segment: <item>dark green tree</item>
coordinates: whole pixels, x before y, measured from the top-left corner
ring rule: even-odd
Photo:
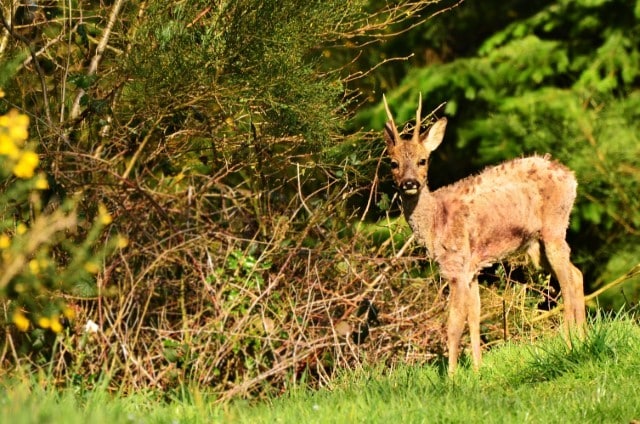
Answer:
[[[640,199],[636,194],[640,178],[639,109],[640,91],[640,7],[629,1],[561,0],[550,2],[485,2],[481,5],[465,3],[424,32],[409,35],[416,52],[432,51],[433,60],[407,70],[401,82],[386,93],[401,122],[412,118],[419,92],[425,99],[425,107],[433,109],[445,103],[436,113],[450,117],[448,144],[434,162],[434,185],[448,183],[485,165],[526,154],[549,153],[575,170],[580,183],[579,198],[572,220],[570,236],[576,257],[586,274],[587,289],[591,290],[625,272],[640,262]],[[382,105],[360,114],[357,123],[381,129],[385,118]],[[637,304],[640,294],[639,280],[631,280],[616,303]],[[433,40],[426,48],[421,48],[422,39]],[[478,8],[499,13],[478,14]]]

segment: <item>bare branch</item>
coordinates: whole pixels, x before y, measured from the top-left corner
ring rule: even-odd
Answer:
[[[335,28],[335,32],[326,35],[335,39],[341,39],[350,40],[356,38],[363,38],[366,40],[361,44],[354,45],[360,47],[367,44],[385,39],[391,38],[411,30],[438,15],[457,7],[462,4],[464,0],[460,0],[448,7],[443,8],[424,16],[420,15],[429,7],[438,4],[441,0],[419,0],[415,1],[409,0],[398,3],[400,4],[388,5],[368,15],[361,20],[349,23],[349,28]],[[410,25],[407,25],[394,32],[386,32],[390,26],[399,24],[413,20]]]
[[[110,17],[101,39],[96,49],[96,53],[92,59],[87,74],[89,76],[94,75],[97,71],[98,66],[109,41],[112,29],[118,17],[121,8],[125,0],[117,0],[114,4],[112,8]],[[80,113],[80,102],[85,93],[85,90],[81,88],[76,96],[69,118],[74,119],[78,117]]]
[[[14,31],[13,26],[5,17],[4,10],[0,7],[0,18],[1,24],[13,38],[17,39],[27,47],[34,64],[37,73],[40,80],[44,105],[43,107],[48,125],[51,126],[52,122],[49,107],[49,101],[47,91],[47,87],[44,73],[37,60],[36,53],[31,45],[30,41],[21,35]]]

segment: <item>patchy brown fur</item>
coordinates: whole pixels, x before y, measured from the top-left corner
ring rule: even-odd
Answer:
[[[418,241],[426,245],[430,255],[439,265],[441,275],[450,283],[450,308],[447,326],[450,374],[455,371],[462,332],[467,321],[470,329],[473,361],[475,368],[480,367],[481,357],[479,326],[480,308],[477,274],[480,269],[520,251],[526,251],[537,265],[540,260],[540,242],[544,247],[545,258],[560,284],[564,299],[565,327],[576,326],[579,332],[585,320],[585,309],[582,273],[569,261],[570,249],[565,240],[570,214],[576,195],[577,182],[572,172],[564,166],[546,157],[535,156],[511,160],[432,192],[427,187],[428,160],[431,153],[442,141],[447,121],[443,118],[436,122],[425,135],[420,133],[420,106],[417,111],[415,131],[411,139],[400,138],[385,98],[385,106],[389,119],[385,127],[385,138],[391,162],[394,181],[401,192],[405,215]]]

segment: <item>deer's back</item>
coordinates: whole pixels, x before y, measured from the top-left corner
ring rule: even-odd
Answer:
[[[471,262],[472,267],[481,267],[527,246],[532,239],[565,236],[571,210],[576,194],[577,183],[572,172],[562,165],[543,157],[534,156],[509,161],[497,166],[488,168],[479,174],[466,178],[432,193],[433,207],[435,212],[432,248],[437,259],[443,255],[455,262]]]

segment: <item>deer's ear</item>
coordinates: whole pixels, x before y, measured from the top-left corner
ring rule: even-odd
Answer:
[[[389,149],[390,149],[395,146],[396,142],[395,137],[395,132],[393,126],[394,125],[392,121],[388,121],[385,125],[384,134],[384,138],[386,142]]]
[[[422,143],[427,150],[431,152],[435,150],[440,144],[443,140],[447,123],[447,118],[442,118],[435,122],[426,134],[421,140]]]

